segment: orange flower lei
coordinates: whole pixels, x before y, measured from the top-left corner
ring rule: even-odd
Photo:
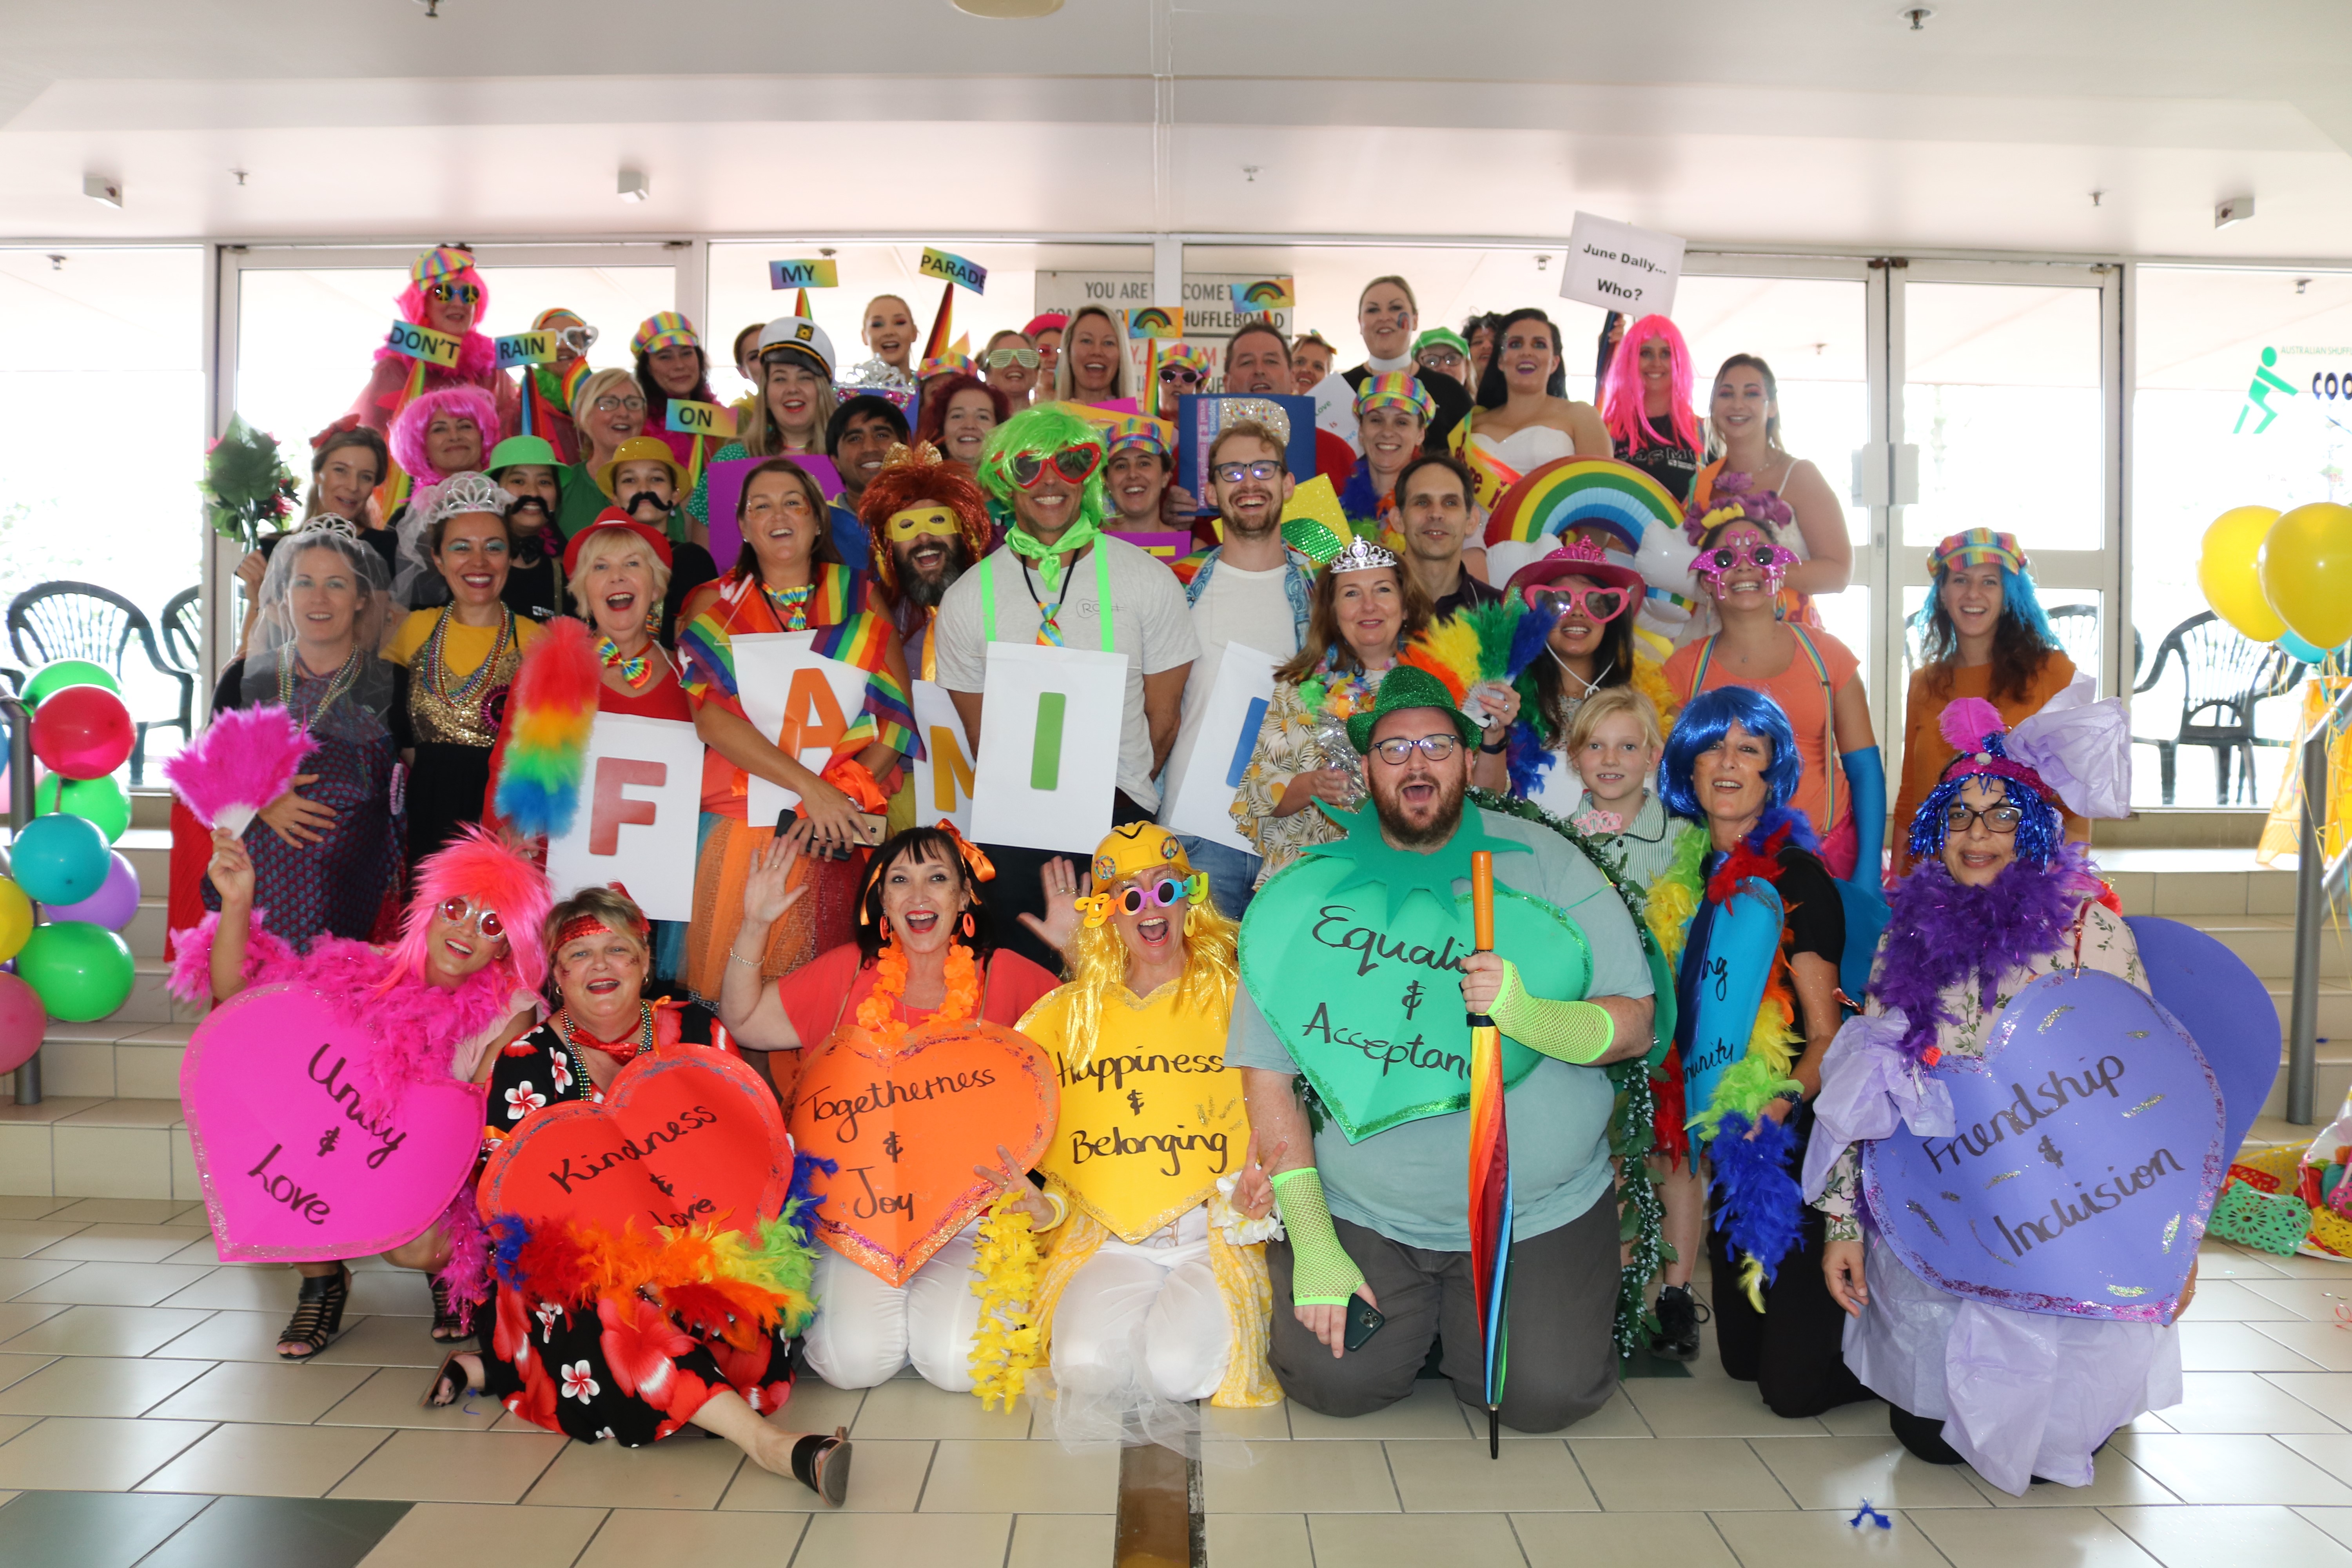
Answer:
[[[873,991],[858,1007],[856,1023],[885,1047],[897,1047],[909,1027],[898,1014],[910,970],[908,956],[894,938],[884,946],[877,960],[877,981]],[[970,947],[959,942],[950,946],[945,961],[945,997],[928,1021],[931,1024],[955,1024],[976,1016],[981,989],[980,967]]]

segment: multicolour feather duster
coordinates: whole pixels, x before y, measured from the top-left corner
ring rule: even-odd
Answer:
[[[314,744],[304,727],[282,705],[268,704],[221,712],[194,742],[163,763],[163,771],[176,795],[202,823],[241,836],[261,809],[288,791]]]
[[[508,710],[508,732],[495,794],[496,813],[522,834],[555,838],[570,829],[576,813],[590,736],[598,708],[602,664],[586,626],[575,620],[559,616],[547,624],[546,634],[520,664],[511,688]]]

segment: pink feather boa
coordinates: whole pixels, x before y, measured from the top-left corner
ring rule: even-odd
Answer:
[[[371,1044],[351,1080],[361,1093],[361,1110],[371,1117],[389,1114],[400,1094],[411,1084],[448,1080],[458,1048],[509,1016],[518,979],[506,966],[494,964],[473,974],[453,990],[445,990],[394,970],[385,950],[348,939],[321,936],[303,956],[263,927],[264,912],[252,913],[245,973],[247,985],[283,982],[305,984],[321,993],[341,1019],[365,1032]],[[215,912],[194,928],[173,932],[175,952],[169,987],[181,999],[199,1003],[211,995],[210,958],[220,916]]]

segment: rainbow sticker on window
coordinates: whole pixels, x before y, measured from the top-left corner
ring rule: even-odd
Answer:
[[[1291,276],[1230,286],[1234,310],[1244,314],[1255,314],[1296,307],[1295,280]]]
[[[1144,307],[1128,312],[1128,335],[1130,340],[1157,339],[1181,339],[1183,335],[1183,310],[1180,308]]]

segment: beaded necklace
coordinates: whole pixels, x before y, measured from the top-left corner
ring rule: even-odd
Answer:
[[[617,667],[626,688],[633,694],[642,691],[651,682],[650,656],[654,646],[650,641],[634,657],[623,658],[616,643],[609,637],[599,640],[598,652],[602,664],[607,667]]]
[[[304,718],[305,723],[314,721],[348,692],[356,679],[362,658],[362,650],[355,642],[351,653],[328,680],[326,689]],[[278,668],[278,703],[293,712],[299,656],[296,647],[289,646],[284,651]]]
[[[433,631],[417,656],[418,668],[427,687],[453,709],[462,709],[475,702],[479,692],[488,684],[514,637],[516,625],[512,609],[501,605],[499,627],[490,652],[455,691],[450,690],[445,645],[455,605],[443,608]]]
[[[625,1061],[650,1052],[655,1045],[652,1005],[642,1000],[636,1041],[611,1044],[579,1029],[570,1016],[568,1007],[559,1011],[554,1021],[559,1042],[578,1081],[591,1093],[596,1093],[581,1052],[581,1040],[617,1060]]]

